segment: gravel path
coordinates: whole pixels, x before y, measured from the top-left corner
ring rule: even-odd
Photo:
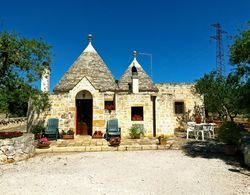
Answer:
[[[109,152],[76,153],[66,154],[49,154],[37,156],[27,161],[6,165],[0,165],[0,194],[66,194],[129,194],[228,194],[250,194],[250,179],[249,175],[230,171],[233,167],[218,159],[194,158],[186,156],[180,151],[168,150],[170,151]]]

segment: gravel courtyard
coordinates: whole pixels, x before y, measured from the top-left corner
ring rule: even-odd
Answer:
[[[250,194],[250,178],[248,174],[230,171],[233,167],[218,159],[194,158],[186,156],[180,151],[169,150],[167,151],[109,152],[75,153],[67,154],[49,154],[39,155],[26,161],[15,163],[17,164],[0,165],[0,194],[73,194],[173,194]]]

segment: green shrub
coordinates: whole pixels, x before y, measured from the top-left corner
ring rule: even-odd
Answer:
[[[141,135],[144,136],[144,130],[143,125],[139,124],[133,124],[131,128],[129,130],[130,133],[129,134],[132,139],[136,139],[140,138]]]
[[[236,145],[239,143],[239,140],[241,136],[241,134],[244,130],[244,127],[241,125],[236,124],[235,122],[227,121],[222,124],[218,131],[218,134],[219,140],[227,144]]]
[[[44,126],[40,125],[35,125],[33,126],[32,127],[31,133],[32,132],[34,134],[41,133],[45,130]]]
[[[63,129],[62,131],[62,135],[74,135],[74,131],[70,129],[65,131]]]

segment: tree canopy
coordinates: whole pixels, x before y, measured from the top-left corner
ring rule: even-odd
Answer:
[[[39,40],[33,39],[28,39],[19,35],[16,33],[0,32],[0,112],[16,116],[25,116],[27,112],[28,102],[30,98],[37,99],[41,99],[45,102],[42,103],[43,106],[39,108],[37,107],[38,110],[43,109],[48,105],[48,99],[47,94],[43,93],[39,90],[34,88],[34,83],[40,79],[45,68],[49,68],[49,65],[51,62],[50,46],[40,39]],[[36,105],[41,106],[41,103]],[[37,98],[38,95],[41,98]]]
[[[204,102],[206,110],[213,113],[217,113],[219,116],[221,118],[233,121],[233,120],[241,111],[240,107],[239,107],[242,94],[242,89],[241,91],[242,86],[239,84],[238,80],[235,80],[235,77],[231,76],[224,77],[216,72],[212,72],[208,74],[203,75],[205,76],[204,77],[198,80],[195,86],[196,92],[203,95],[204,97]]]
[[[241,85],[240,92],[241,90],[241,95],[239,99],[240,105],[239,103],[239,108],[241,109],[243,113],[247,114],[249,118],[250,112],[250,27],[250,20],[248,23],[248,28],[240,32],[239,35],[235,36],[234,41],[230,48],[230,63],[234,66],[236,66],[236,68],[233,72],[229,73],[238,79]]]
[[[234,37],[234,43],[231,45],[230,50],[230,63],[234,65],[246,65],[249,69],[250,59],[250,29],[245,29],[247,30],[244,30],[238,35]],[[249,27],[250,25],[250,20],[249,22]]]

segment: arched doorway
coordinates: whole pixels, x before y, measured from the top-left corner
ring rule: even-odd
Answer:
[[[93,112],[93,99],[91,93],[88,91],[84,90],[79,92],[78,93],[76,96],[76,134],[81,135],[91,135],[92,137],[92,130]]]

